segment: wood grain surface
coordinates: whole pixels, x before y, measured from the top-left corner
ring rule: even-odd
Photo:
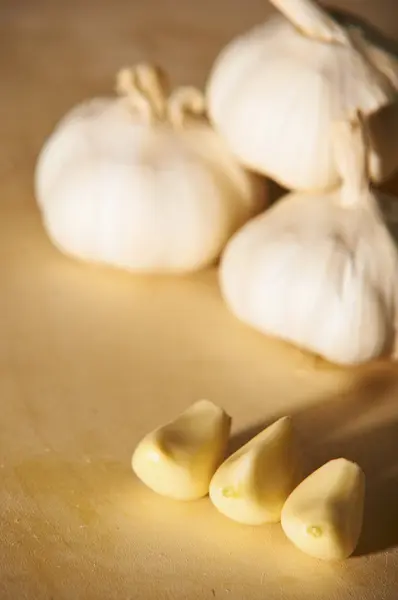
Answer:
[[[0,600],[296,600],[397,600],[398,590],[398,371],[383,364],[353,372],[343,372],[251,331],[231,316],[221,300],[214,270],[181,279],[135,277],[105,269],[84,266],[60,255],[45,236],[33,195],[32,180],[35,159],[44,140],[62,114],[81,99],[113,90],[113,76],[120,66],[144,59],[160,61],[170,72],[174,82],[203,85],[208,69],[220,49],[232,36],[267,17],[271,11],[266,0],[113,0],[0,0],[0,404]],[[293,416],[306,453],[308,470],[338,455],[358,460],[367,474],[368,491],[364,533],[356,555],[343,564],[324,564],[303,555],[285,540],[279,525],[252,528],[235,524],[218,514],[207,499],[186,505],[157,498],[134,478],[130,468],[131,452],[142,435],[204,396],[224,406],[234,419],[234,446],[273,419],[286,413]],[[335,4],[360,15],[392,37],[398,37],[397,1],[350,1]],[[398,191],[398,184],[391,181],[389,189]]]

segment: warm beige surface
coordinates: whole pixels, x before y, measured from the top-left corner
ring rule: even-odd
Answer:
[[[226,310],[219,295],[214,272],[185,279],[145,279],[79,265],[57,254],[44,235],[32,194],[32,174],[35,157],[46,134],[65,110],[85,96],[106,92],[119,65],[143,58],[162,59],[177,82],[201,84],[216,52],[235,33],[267,15],[266,0],[151,0],[72,0],[1,0],[0,7],[0,222],[1,408],[0,431],[0,600],[188,600],[222,598],[229,600],[392,600],[398,598],[398,460],[398,375],[381,368],[352,378],[355,389],[342,396],[348,377],[267,340],[239,324]],[[341,565],[322,564],[299,553],[285,540],[279,526],[252,528],[238,525],[219,515],[206,499],[194,504],[179,504],[156,497],[134,479],[129,465],[133,447],[143,434],[203,396],[221,404],[233,415],[235,432],[291,412],[313,465],[339,454],[358,460],[367,473],[369,485],[365,530],[358,556]],[[398,18],[392,14],[396,1],[351,1],[348,5],[398,37]]]

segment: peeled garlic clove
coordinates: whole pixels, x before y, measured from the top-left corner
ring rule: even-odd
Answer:
[[[289,539],[302,551],[316,558],[327,560],[340,560],[346,558],[352,554],[357,545],[361,531],[363,518],[365,487],[365,476],[359,465],[342,458],[328,462],[303,481],[292,493],[287,500],[283,508],[281,522],[283,530]]]
[[[340,183],[340,175],[335,163],[330,125],[335,121],[349,118],[358,109],[367,117],[386,105],[393,104],[398,114],[397,93],[398,70],[394,59],[387,52],[364,39],[359,40],[358,30],[340,25],[313,0],[271,0],[272,4],[282,13],[233,40],[227,45],[216,60],[207,83],[208,111],[213,124],[244,165],[275,180],[284,187],[299,190],[331,189]],[[389,177],[398,166],[398,144],[393,144],[398,134],[395,130],[383,128],[377,147],[371,148],[372,158],[369,162],[371,180],[381,181]]]
[[[282,508],[287,497],[300,480],[301,473],[300,456],[294,437],[291,418],[285,417],[278,420],[255,437],[226,460],[218,469],[212,479],[209,492],[211,501],[222,514],[238,522],[246,524],[257,525],[268,522],[279,522]]]
[[[231,419],[221,408],[205,399],[194,404],[173,421],[148,434],[138,445],[132,457],[132,466],[133,470],[140,480],[158,494],[179,500],[191,500],[198,499],[208,494],[210,480],[224,457],[230,431]]]
[[[334,363],[345,365],[357,364],[381,357],[391,356],[397,328],[398,302],[398,260],[397,247],[387,228],[379,206],[380,195],[370,190],[366,175],[367,137],[365,123],[358,117],[352,121],[335,124],[334,131],[335,160],[343,181],[343,186],[330,193],[297,193],[288,195],[263,214],[246,224],[228,243],[221,262],[220,281],[223,296],[231,310],[238,318],[262,332],[282,339],[321,356]]]
[[[232,233],[249,218],[261,210],[265,203],[264,187],[257,178],[242,168],[207,121],[203,94],[195,88],[182,87],[169,94],[167,79],[161,70],[151,65],[138,65],[132,69],[124,69],[118,74],[117,87],[119,97],[94,99],[75,108],[62,119],[42,148],[36,168],[35,181],[36,195],[47,232],[55,245],[66,254],[91,262],[101,263],[135,272],[164,272],[183,273],[203,268],[214,262]]]

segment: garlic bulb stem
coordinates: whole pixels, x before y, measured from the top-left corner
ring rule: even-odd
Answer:
[[[368,140],[364,121],[359,111],[351,121],[345,121],[336,123],[332,126],[334,155],[337,167],[343,182],[340,197],[340,204],[347,207],[357,205],[364,202],[370,202],[373,197],[369,192],[369,177],[367,172]]]
[[[131,109],[138,112],[147,124],[153,124],[159,122],[166,121],[174,128],[182,128],[189,117],[201,117],[205,115],[206,107],[204,95],[199,89],[191,86],[185,86],[178,88],[168,97],[169,84],[166,75],[159,67],[142,64],[135,67],[122,69],[117,75],[116,91],[119,95],[126,98]]]
[[[188,86],[176,89],[171,95],[168,101],[168,118],[170,122],[174,127],[179,128],[183,127],[188,116],[204,116],[206,111],[206,106],[204,94],[198,89],[194,87]]]
[[[166,74],[160,66],[143,63],[136,66],[135,71],[138,85],[142,91],[149,99],[154,112],[158,119],[164,119],[166,112],[167,98],[169,91],[169,80]]]
[[[349,37],[344,29],[320,6],[316,4],[311,0],[270,0],[273,5],[298,29],[306,36],[319,41],[327,43],[336,43],[345,45],[349,43]]]
[[[136,110],[148,124],[150,124],[163,119],[166,111],[167,86],[165,74],[158,68],[150,65],[142,64],[132,68],[124,68],[117,74],[116,89],[117,93],[127,99],[131,109]]]
[[[384,104],[391,99],[391,85],[398,90],[398,73],[397,69],[398,63],[391,56],[374,46],[370,46],[364,38],[363,33],[359,28],[351,28],[347,30],[343,27],[319,5],[312,0],[271,0],[272,4],[298,29],[307,37],[325,43],[335,43],[353,47],[358,51],[363,61],[363,67],[367,67],[369,91],[373,90],[375,97],[380,96],[380,103]]]

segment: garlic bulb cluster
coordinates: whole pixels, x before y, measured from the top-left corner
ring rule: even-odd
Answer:
[[[64,252],[84,260],[102,263],[133,271],[164,272],[187,272],[206,267],[217,258],[231,234],[264,207],[265,196],[257,178],[244,170],[206,120],[204,97],[200,91],[191,87],[178,88],[170,95],[167,79],[159,68],[144,64],[119,72],[117,85],[118,98],[95,98],[75,108],[63,118],[42,149],[36,169],[36,194],[46,229],[53,242]]]
[[[398,168],[398,59],[369,41],[357,27],[343,27],[312,0],[271,0],[272,4],[282,13],[229,43],[216,60],[208,81],[207,90],[208,110],[212,122],[244,165],[275,180],[284,187],[302,191],[331,189],[340,183],[339,172],[334,158],[330,130],[331,123],[349,118],[358,109],[371,123],[368,165],[371,181],[382,182]]]
[[[351,121],[336,123],[332,134],[336,164],[343,182],[342,187],[328,193],[310,193],[298,192],[289,194],[270,209],[247,224],[231,239],[226,248],[221,265],[220,279],[224,298],[234,313],[242,320],[263,332],[283,339],[326,358],[333,362],[347,365],[361,363],[378,357],[390,355],[394,352],[397,319],[398,257],[396,246],[385,225],[376,194],[370,191],[366,171],[366,161],[368,144],[365,124],[359,115]]]

